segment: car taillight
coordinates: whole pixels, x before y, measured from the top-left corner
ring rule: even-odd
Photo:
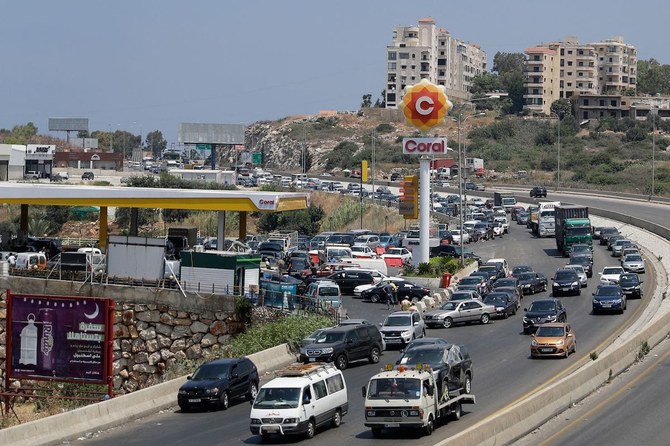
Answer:
[[[426,288],[424,288],[422,289],[425,294],[429,294],[430,293],[430,289]]]

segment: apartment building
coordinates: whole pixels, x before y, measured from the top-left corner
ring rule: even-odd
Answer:
[[[387,47],[387,62],[385,92],[386,108],[397,108],[402,99],[405,87],[426,79],[435,84],[445,86],[449,98],[468,99],[473,77],[486,71],[487,55],[478,45],[467,43],[454,37],[445,29],[437,27],[434,20],[429,17],[419,19],[418,25],[395,27],[393,33],[393,43]]]
[[[525,106],[534,113],[539,114],[549,115],[551,104],[560,98],[560,57],[557,51],[546,46],[538,46],[529,48],[524,51],[526,58],[525,65],[524,96]]]
[[[552,102],[558,99],[569,99],[577,97],[585,97],[587,105],[580,101],[579,106],[588,108],[597,105],[598,115],[605,106],[606,116],[626,115],[626,112],[613,113],[617,99],[605,100],[605,105],[600,106],[600,98],[594,103],[594,96],[627,94],[635,91],[637,78],[637,50],[631,45],[624,43],[622,36],[594,43],[580,44],[576,37],[567,37],[563,42],[543,43],[526,51],[525,84],[526,92],[524,96],[526,105],[532,112],[548,114]],[[551,51],[558,55],[559,71],[558,98],[552,88],[547,88],[546,79],[537,77],[538,70],[545,72],[545,68],[555,62],[549,57]],[[542,48],[549,50],[543,52]]]

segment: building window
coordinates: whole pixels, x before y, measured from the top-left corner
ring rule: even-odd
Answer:
[[[388,60],[396,60],[397,57],[397,53],[395,52],[389,52],[388,55]]]
[[[583,106],[589,106],[589,99],[584,99],[583,102]]]
[[[616,101],[617,100],[612,100],[611,99],[610,104],[612,107],[616,107],[617,106]]]
[[[404,52],[400,52],[402,53],[399,53],[399,59],[403,60],[404,59],[409,59],[409,53]]]
[[[388,65],[388,70],[394,70],[392,71],[396,70],[396,63],[394,62],[389,62]]]
[[[561,48],[560,51],[560,55],[563,56],[564,56],[564,50],[565,52],[564,48]]]
[[[573,66],[573,62],[572,61],[568,61],[568,66]]]
[[[601,107],[605,106],[605,100],[601,99],[599,100],[599,104]]]

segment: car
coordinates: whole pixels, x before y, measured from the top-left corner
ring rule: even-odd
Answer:
[[[487,223],[479,221],[474,225],[474,230],[477,235],[477,240],[489,240],[494,238],[495,236],[492,226]]]
[[[574,269],[562,268],[557,270],[552,279],[552,295],[557,296],[561,294],[572,294],[581,295],[581,286],[579,277],[577,273]]]
[[[448,301],[458,301],[463,300],[474,299],[482,301],[483,299],[482,295],[474,289],[458,289],[454,291]]]
[[[588,278],[592,277],[593,273],[593,260],[590,256],[583,254],[572,254],[569,260],[569,264],[576,265],[581,265],[583,268]]]
[[[450,395],[467,394],[472,393],[472,383],[473,373],[472,360],[468,351],[463,345],[450,344],[446,345],[436,344],[431,345],[422,345],[405,351],[396,362],[397,365],[416,366],[420,364],[429,366],[437,376],[436,381],[437,385],[441,387],[439,394],[441,395],[446,394],[445,389]]]
[[[519,293],[520,291],[520,284],[517,278],[511,277],[506,277],[498,279],[494,282],[492,286],[493,290],[497,288],[504,287],[509,287],[517,289],[519,289]]]
[[[390,314],[385,318],[384,322],[380,323],[380,330],[387,346],[396,346],[403,348],[410,342],[417,338],[425,337],[426,326],[424,321],[418,312],[404,311],[397,311]]]
[[[547,323],[538,327],[537,331],[533,335],[530,346],[530,350],[531,358],[545,357],[546,356],[552,357],[556,356],[566,358],[572,353],[576,353],[576,337],[570,325],[566,323]]]
[[[627,255],[621,259],[621,265],[626,272],[645,273],[645,263],[644,259],[641,254],[637,253]]]
[[[621,275],[619,281],[619,285],[622,291],[626,296],[628,298],[641,298],[643,295],[643,291],[641,285],[643,282],[640,278],[637,273],[626,273]]]
[[[582,265],[576,264],[567,264],[564,268],[574,269],[578,275],[581,287],[586,287],[587,285],[587,280],[588,278],[586,272],[583,267]]]
[[[328,308],[339,309],[342,305],[340,288],[337,283],[329,280],[319,280],[308,285],[302,298],[302,306],[308,308]]]
[[[314,343],[317,338],[321,335],[321,333],[329,328],[334,328],[332,327],[327,327],[325,328],[321,328],[316,330],[309,335],[302,339],[301,344],[303,346],[305,346]]]
[[[397,287],[396,294],[399,302],[406,298],[411,301],[420,299],[425,296],[430,295],[430,289],[425,287],[419,286],[405,280],[397,280],[392,278],[391,280]],[[385,302],[386,296],[385,286],[387,281],[383,281],[373,287],[362,292],[361,297],[365,300],[370,300],[372,303]]]
[[[94,173],[90,171],[84,171],[81,177],[82,180],[94,180]]]
[[[613,250],[613,246],[617,240],[624,239],[626,237],[620,234],[616,234],[618,235],[612,235],[608,237],[607,242],[607,248],[608,252]]]
[[[405,346],[405,348],[400,352],[406,352],[416,347],[427,345],[437,345],[446,347],[451,344],[446,340],[442,338],[436,337],[423,337],[415,339]]]
[[[362,297],[364,291],[368,290],[374,287],[381,282],[391,280],[399,287],[398,282],[405,282],[405,279],[402,277],[391,276],[387,276],[377,271],[369,271],[372,276],[375,283],[371,284],[365,284],[354,287],[353,294],[356,297]]]
[[[40,176],[40,175],[38,172],[34,171],[28,171],[23,175],[23,179],[26,180],[34,181],[35,180],[39,180]]]
[[[592,305],[593,314],[597,314],[608,311],[615,311],[623,314],[627,307],[626,297],[621,288],[618,284],[599,284],[592,296],[593,296]]]
[[[624,247],[621,252],[621,257],[624,257],[629,254],[641,254],[639,248],[636,246],[627,246],[629,247]]]
[[[389,248],[386,253],[381,256],[383,259],[388,258],[400,258],[403,263],[412,263],[412,253],[406,248]]]
[[[379,330],[374,325],[362,324],[344,325],[324,330],[312,344],[301,347],[298,361],[305,363],[316,362],[333,362],[338,369],[345,370],[352,361],[367,360],[371,363],[378,363],[383,350],[383,340]]]
[[[600,283],[605,284],[609,283],[616,284],[619,282],[620,275],[626,273],[622,266],[608,266],[604,267],[601,273],[599,273],[600,277]]]
[[[522,212],[518,212],[516,217],[517,225],[528,225],[530,217],[530,214],[526,211],[520,211]]]
[[[478,267],[478,271],[484,271],[490,274],[494,280],[500,279],[506,277],[508,274],[506,268],[505,263],[494,261],[494,259],[490,259],[485,263]]]
[[[516,314],[518,306],[515,298],[507,292],[493,291],[484,298],[483,303],[493,306],[495,309],[495,313],[491,315],[497,317],[507,319],[508,317]]]
[[[316,277],[307,279],[308,283],[325,280],[335,282],[338,286],[343,294],[354,294],[354,290],[357,286],[365,284],[375,285],[375,282],[371,274],[366,272],[344,269],[344,270],[337,272],[323,278]]]
[[[610,254],[614,257],[621,257],[622,253],[622,250],[626,247],[628,247],[635,246],[633,241],[626,239],[618,239],[613,243],[612,248],[612,254]]]
[[[396,237],[392,236],[380,236],[380,244],[385,250],[390,248],[397,247],[398,247],[400,243],[400,239]]]
[[[246,358],[230,358],[213,360],[198,367],[192,376],[188,376],[186,382],[179,388],[177,398],[179,406],[182,412],[187,412],[196,407],[227,409],[233,399],[244,398],[253,401],[258,393],[259,379],[257,368],[252,361]]]
[[[428,325],[430,320],[430,326],[441,326],[445,328],[450,328],[456,323],[465,323],[478,321],[482,324],[488,324],[490,317],[496,313],[496,308],[492,305],[486,304],[479,300],[473,299],[459,301],[449,300],[443,304],[437,309],[426,312],[424,316]]]
[[[457,289],[462,289],[463,287],[472,286],[481,294],[486,294],[488,291],[488,282],[484,277],[480,276],[475,276],[472,275],[461,278],[457,284]]]
[[[510,287],[499,287],[495,289],[495,292],[503,292],[509,294],[516,303],[517,306],[517,310],[521,307],[521,303],[522,295],[519,289],[520,288]]]
[[[524,308],[525,314],[522,321],[524,334],[534,333],[540,325],[550,322],[567,322],[567,311],[559,299],[552,298],[540,299],[533,301],[528,308]]]
[[[354,245],[350,247],[352,254],[351,256],[355,258],[378,258],[377,253],[367,245]]]
[[[451,244],[443,244],[436,246],[429,248],[430,257],[447,257],[460,258],[461,254],[461,247],[457,245]],[[471,250],[469,248],[463,247],[462,249],[463,259],[475,259],[479,263],[481,263],[481,257],[477,255]]]
[[[615,235],[619,235],[619,230],[615,227],[601,227],[600,229],[599,244],[602,245],[607,245],[608,243],[609,237]]]
[[[570,246],[569,256],[571,257],[574,255],[585,255],[589,257],[592,262],[593,258],[593,250],[592,245],[579,243],[580,244],[574,244]]]
[[[534,294],[534,293],[546,291],[548,288],[548,281],[546,277],[541,273],[532,271],[530,272],[524,272],[519,274],[518,278],[521,289],[523,295]]]
[[[467,231],[458,229],[454,230],[456,231],[451,231],[452,239],[452,243],[458,245],[461,243],[461,238],[462,236],[463,243],[470,243],[471,241],[470,235]]]
[[[518,278],[521,273],[528,272],[532,272],[533,270],[532,266],[526,265],[518,265],[514,267],[513,267],[511,273],[512,277]]]
[[[547,192],[546,187],[542,186],[534,186],[530,191],[530,198],[544,198],[547,196]]]

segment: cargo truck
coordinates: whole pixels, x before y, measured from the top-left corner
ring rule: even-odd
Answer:
[[[593,242],[591,223],[589,219],[588,207],[577,205],[562,205],[555,208],[555,220],[556,242],[557,249],[565,256],[569,255],[571,245],[576,244],[587,244],[591,247]]]
[[[434,371],[427,366],[411,368],[403,365],[392,367],[388,365],[386,370],[373,376],[367,386],[362,387],[362,393],[365,398],[365,426],[370,427],[374,436],[379,436],[384,429],[415,429],[420,430],[427,435],[431,435],[437,422],[450,417],[455,420],[460,419],[462,412],[462,404],[475,404],[475,396],[471,394],[450,395],[448,390],[441,391],[441,386],[437,385]]]
[[[542,238],[547,237],[551,237],[555,235],[555,222],[554,209],[556,206],[560,206],[560,202],[555,201],[553,202],[542,202],[538,203],[538,209],[535,215],[531,213],[531,229],[534,234]]]
[[[494,206],[500,206],[504,207],[505,211],[509,213],[513,207],[518,203],[514,195],[510,193],[504,193],[494,192]]]

